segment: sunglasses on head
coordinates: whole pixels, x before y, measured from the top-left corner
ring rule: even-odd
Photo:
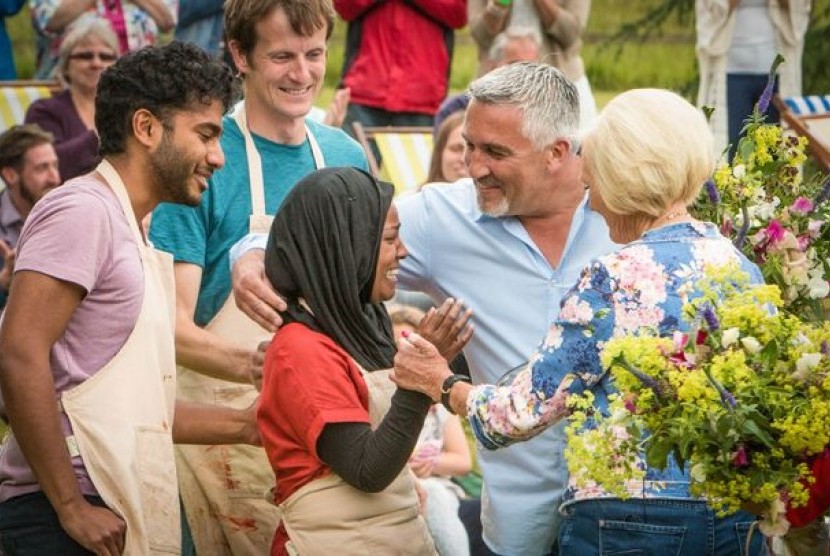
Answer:
[[[91,61],[96,57],[103,62],[114,62],[117,58],[116,54],[103,52],[82,51],[82,52],[73,53],[69,57],[69,59],[74,60]]]

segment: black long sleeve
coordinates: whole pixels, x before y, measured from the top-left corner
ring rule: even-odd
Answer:
[[[325,426],[317,442],[317,452],[322,461],[351,486],[365,492],[376,493],[385,489],[398,475],[408,460],[415,446],[431,403],[430,399],[421,393],[399,389],[393,395],[390,409],[376,430],[366,423],[332,423]]]

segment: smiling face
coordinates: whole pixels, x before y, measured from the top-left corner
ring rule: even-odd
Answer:
[[[26,217],[36,202],[48,192],[61,184],[57,156],[52,143],[43,143],[29,149],[24,155],[19,169],[8,167],[3,169],[2,176],[6,181],[13,203],[22,217]]]
[[[473,100],[468,107],[462,133],[466,143],[465,159],[469,173],[475,183],[479,207],[482,212],[491,216],[534,216],[546,207],[546,199],[550,197],[551,187],[548,165],[549,147],[538,150],[534,148],[530,140],[522,134],[522,112],[517,106],[484,104]]]
[[[156,190],[159,194],[161,201],[183,204],[194,206],[200,202],[202,193],[206,190],[208,180],[213,172],[224,165],[224,156],[219,143],[222,130],[221,123],[223,107],[220,101],[213,101],[207,105],[196,103],[194,110],[174,113],[166,124],[161,140],[156,148],[150,155],[149,163],[151,167]]]
[[[326,27],[322,26],[308,37],[295,33],[283,9],[277,8],[256,24],[257,40],[252,52],[242,53],[237,42],[232,41],[230,46],[236,66],[245,76],[246,95],[249,103],[262,107],[275,119],[292,123],[304,119],[310,110],[314,99],[322,87],[326,66]]]
[[[117,57],[117,53],[113,50],[103,41],[94,35],[91,35],[76,44],[69,55],[64,78],[70,83],[70,87],[86,94],[94,94],[103,71],[113,64]]]
[[[441,155],[441,172],[446,182],[454,182],[469,175],[467,169],[464,159],[464,154],[465,144],[462,135],[462,131],[461,120],[459,124],[449,133],[446,144]]]
[[[400,224],[397,208],[392,204],[387,214],[382,233],[375,276],[370,299],[373,304],[391,299],[395,294],[399,264],[400,260],[406,257],[408,253],[399,236]]]

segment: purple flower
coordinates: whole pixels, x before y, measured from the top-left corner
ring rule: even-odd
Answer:
[[[736,400],[733,395],[721,386],[720,389],[720,393],[721,399],[725,405],[733,409],[738,406]]]
[[[779,53],[773,62],[768,76],[768,80],[764,90],[761,95],[756,106],[756,109],[759,114],[764,114],[767,112],[773,93],[777,68],[784,60],[784,59]]]
[[[815,209],[812,201],[806,197],[800,196],[793,203],[789,208],[790,212],[797,214],[804,215],[811,213]]]
[[[829,346],[827,341],[822,341],[821,345],[820,350],[821,353],[826,356],[826,355],[830,354],[830,346]]]
[[[710,304],[707,304],[701,311],[701,315],[705,321],[709,329],[709,331],[714,332],[718,330],[720,326],[719,322],[714,310]]]
[[[716,205],[720,203],[720,195],[715,183],[711,178],[706,180],[704,185],[707,195],[711,203]]]
[[[617,363],[639,380],[645,387],[653,391],[658,400],[663,400],[666,393],[660,382],[653,377],[647,374],[631,364],[623,358],[618,358]]]

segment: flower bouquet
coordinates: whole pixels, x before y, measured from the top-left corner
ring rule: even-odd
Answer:
[[[779,55],[772,67],[767,88],[746,123],[731,163],[723,157],[692,212],[699,218],[720,225],[721,232],[761,268],[767,282],[778,285],[784,297],[786,310],[812,320],[823,319],[822,300],[830,294],[830,228],[826,224],[830,211],[830,181],[817,174],[806,180],[802,171],[808,139],[785,134],[779,125],[765,123],[765,115],[772,95],[775,70],[783,60]]]
[[[614,338],[603,347],[602,364],[612,374],[618,393],[611,395],[607,413],[601,415],[591,409],[591,395],[572,398],[572,412],[566,456],[573,481],[582,489],[592,489],[622,498],[630,496],[631,486],[645,477],[645,465],[664,470],[671,456],[689,472],[691,494],[702,497],[723,516],[742,508],[760,508],[764,515],[759,528],[766,536],[781,536],[789,529],[785,514],[787,502],[796,507],[806,503],[810,483],[809,458],[824,451],[830,439],[830,323],[813,323],[781,310],[784,303],[777,285],[749,285],[747,276],[732,268],[711,269],[704,280],[697,285],[702,295],[686,303],[683,310],[688,332],[664,338],[645,330],[641,335]]]

